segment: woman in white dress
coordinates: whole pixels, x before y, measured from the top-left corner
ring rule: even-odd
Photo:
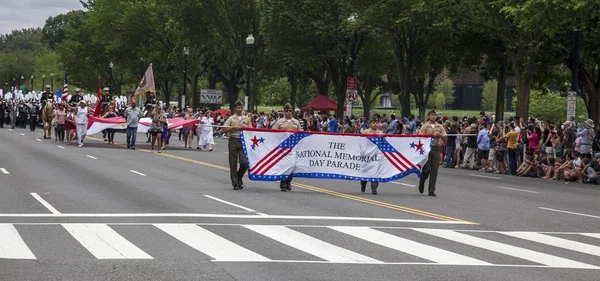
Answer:
[[[199,140],[197,149],[202,150],[202,149],[207,149],[207,145],[209,152],[213,150],[212,146],[214,143],[213,132],[213,128],[214,120],[211,116],[211,112],[207,111],[201,119],[200,122],[200,126],[198,126],[199,134],[198,132]]]

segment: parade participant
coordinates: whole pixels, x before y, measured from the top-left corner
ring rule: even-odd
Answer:
[[[203,116],[200,121],[201,126],[198,126],[199,130],[197,130],[198,140],[198,145],[197,149],[201,150],[202,148],[207,149],[207,145],[210,152],[213,150],[212,145],[214,145],[213,130],[214,119],[211,117],[211,113],[208,109]]]
[[[127,148],[135,149],[136,139],[137,133],[137,129],[139,121],[142,117],[142,111],[138,108],[135,100],[131,100],[131,107],[126,109],[124,115],[127,121],[126,136]]]
[[[50,85],[46,85],[45,88],[46,90],[42,95],[40,99],[40,100],[42,107],[42,109],[45,105],[47,100],[55,101],[54,100],[54,95],[51,91],[51,87]]]
[[[3,128],[4,126],[5,118],[6,102],[4,100],[0,99],[0,128]]]
[[[79,103],[79,107],[73,109],[77,110],[76,115],[76,125],[78,137],[78,142],[80,148],[84,145],[84,140],[87,133],[88,117],[90,115],[89,110],[86,106],[86,105],[84,101],[80,101]]]
[[[117,114],[115,112],[113,107],[111,106],[109,106],[108,111],[101,117],[104,118],[112,118],[117,117]],[[107,129],[108,141],[109,144],[114,144],[114,139],[115,129]]]
[[[73,136],[73,131],[75,128],[75,120],[72,108],[68,107],[67,108],[67,113],[66,115],[64,128],[66,133],[67,142],[68,146],[72,144]]]
[[[56,130],[57,136],[58,136],[57,141],[64,142],[65,137],[65,133],[64,129],[65,121],[66,114],[65,105],[61,103],[61,104],[58,105],[58,109],[55,111],[55,115],[57,126],[55,132]]]
[[[70,100],[69,101],[69,105],[72,107],[76,107],[79,102],[84,100],[83,94],[82,96],[81,90],[80,88],[76,88],[75,91],[75,95],[72,95]]]
[[[230,177],[233,188],[235,190],[243,189],[243,183],[242,179],[246,171],[247,167],[246,157],[243,152],[243,148],[240,137],[240,128],[247,128],[251,126],[251,122],[248,117],[247,117],[242,114],[243,108],[243,103],[238,100],[235,104],[235,114],[228,118],[225,123],[225,128],[223,128],[223,132],[229,134],[228,148],[229,154]],[[238,167],[238,161],[239,163],[239,170]]]
[[[18,107],[17,103],[13,100],[11,101],[10,112],[10,121],[11,129],[15,129],[16,125],[18,109]]]
[[[443,126],[436,122],[436,112],[433,110],[428,113],[428,122],[422,125],[419,131],[419,134],[426,135],[433,135],[431,150],[428,155],[428,159],[422,169],[422,175],[419,184],[419,191],[422,195],[424,191],[424,183],[430,176],[428,189],[429,191],[428,196],[435,196],[436,184],[437,176],[440,163],[440,156],[443,145],[443,142],[447,140],[447,135]]]
[[[163,126],[166,120],[162,113],[161,107],[158,105],[156,105],[152,117],[152,123],[149,132],[152,136],[151,143],[151,154],[154,150],[155,142],[157,145],[157,149],[158,153],[161,153],[162,142]]]
[[[370,126],[368,129],[364,130],[362,134],[369,135],[383,135],[383,132],[378,129],[378,120],[375,116],[370,122]],[[371,188],[372,194],[376,195],[377,194],[377,190],[379,183],[377,182],[371,182]],[[362,181],[360,182],[361,186],[361,191],[365,193],[367,181]]]
[[[32,101],[29,107],[29,113],[28,111],[29,116],[30,130],[32,132],[34,132],[37,125],[38,119],[38,111],[37,104],[36,104],[33,102]]]
[[[284,105],[284,118],[280,118],[273,127],[273,129],[280,130],[288,130],[297,131],[301,130],[301,126],[299,121],[291,116],[293,111],[291,104],[288,103]],[[283,191],[291,190],[291,182],[294,176],[290,175],[286,180],[280,182],[280,190]]]
[[[106,87],[103,89],[104,93],[101,97],[100,103],[101,101],[102,105],[102,113],[100,113],[100,115],[105,112],[106,112],[109,105],[112,100],[112,99],[110,95],[110,88]],[[103,130],[102,133],[102,134],[104,141],[107,141],[107,130]]]

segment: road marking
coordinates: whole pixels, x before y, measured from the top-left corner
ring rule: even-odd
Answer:
[[[93,255],[98,259],[153,259],[152,257],[120,235],[106,224],[63,224],[62,226],[82,245]]]
[[[376,244],[412,255],[438,263],[461,265],[489,265],[490,263],[434,247],[396,236],[380,231],[364,227],[329,227],[329,228],[355,237]]]
[[[401,185],[409,187],[417,187],[414,185],[408,184],[399,182],[391,181],[392,182],[388,182],[394,184]]]
[[[35,141],[42,142],[42,140],[38,138],[39,139],[35,139],[37,140]]]
[[[415,229],[416,231],[453,241],[480,248],[487,250],[492,251],[549,266],[560,268],[600,269],[596,266],[591,265],[563,258],[514,246],[465,234],[450,230],[434,229]]]
[[[466,225],[472,223],[460,221],[426,220],[398,219],[386,218],[355,217],[317,216],[303,216],[281,215],[245,215],[223,214],[182,213],[105,213],[101,214],[85,213],[38,214],[13,214],[0,214],[0,218],[7,217],[30,217],[34,218],[63,217],[92,218],[129,218],[144,217],[159,218],[164,217],[197,218],[232,218],[255,219],[278,219],[301,220],[325,220],[348,221],[390,222],[413,223],[436,224],[455,224]]]
[[[131,172],[137,174],[141,176],[146,176],[146,174],[141,173],[134,170],[128,170]]]
[[[155,224],[154,226],[191,247],[211,257],[217,261],[270,261],[270,259],[232,242],[203,228],[197,225],[189,224]]]
[[[25,134],[24,133],[20,133],[21,136],[25,136]]]
[[[0,240],[0,259],[36,259],[35,255],[31,251],[25,243],[15,227],[10,224],[0,224],[0,237],[3,237]]]
[[[600,233],[578,233],[581,235],[587,236],[589,237],[596,238],[600,239]]]
[[[510,190],[525,192],[539,194],[539,192],[527,190],[520,189],[507,187],[499,186],[495,186],[498,188]]]
[[[600,247],[578,242],[556,237],[538,233],[532,232],[499,232],[505,235],[531,241],[565,249],[579,252],[597,256],[600,256]]]
[[[477,225],[478,223],[468,221],[419,210],[375,200],[368,199],[330,190],[293,182],[292,185],[299,188],[314,191],[348,199],[365,203],[409,213],[415,214],[426,217],[433,218],[445,221],[456,221],[470,224]],[[229,172],[229,168],[223,166],[179,156],[163,152],[160,156],[166,157],[183,161],[217,169]],[[150,153],[150,150],[142,149],[136,149],[140,152]],[[86,138],[102,142],[103,140],[92,137],[88,137]],[[124,145],[119,144],[115,144],[116,146],[125,147]]]
[[[467,174],[470,176],[484,178],[491,179],[495,179],[499,180],[502,178],[496,177],[488,176],[473,174]]]
[[[64,149],[66,147],[60,146],[56,146],[59,148]]]
[[[99,159],[95,157],[90,155],[86,155],[86,157],[96,160]]]
[[[382,263],[382,262],[369,257],[348,250],[320,240],[286,227],[280,226],[248,225],[244,225],[244,227],[286,245],[320,258],[331,262],[370,263]]]
[[[10,129],[8,130],[12,132],[14,130]]]
[[[40,196],[36,193],[30,193],[31,195],[45,207],[53,214],[56,215],[61,215],[61,213],[50,204],[46,201]]]
[[[0,170],[2,173],[7,175],[10,174],[5,168],[0,168]]]
[[[229,154],[229,152],[224,152],[224,154]]]
[[[258,214],[265,215],[267,214],[260,213],[250,208],[245,207],[234,203],[230,202],[214,197],[210,195],[203,195],[206,197],[222,203],[229,205],[245,210],[249,212],[257,213]]]
[[[582,216],[594,218],[596,218],[600,219],[600,216],[596,216],[587,214],[572,212],[555,209],[548,208],[542,207],[537,207],[540,209],[557,212],[570,214]]]

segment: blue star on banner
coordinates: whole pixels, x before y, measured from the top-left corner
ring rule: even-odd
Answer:
[[[420,149],[422,150],[419,151],[420,155],[424,155],[424,150]]]
[[[260,143],[264,143],[265,140],[262,136],[259,140]]]
[[[256,147],[255,145],[251,145],[251,147],[254,151]]]
[[[412,149],[416,147],[416,145],[414,142],[410,144],[410,148]]]

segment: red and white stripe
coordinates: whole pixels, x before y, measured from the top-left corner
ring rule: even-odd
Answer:
[[[250,173],[259,175],[263,175],[292,151],[292,148],[275,148],[264,157],[255,165],[250,169]]]
[[[416,166],[400,153],[398,152],[384,152],[383,154],[393,166],[397,168],[399,172],[403,172],[408,170],[411,169],[417,169]]]
[[[66,97],[68,94],[68,83],[69,82],[65,81],[63,89],[63,97]]]

